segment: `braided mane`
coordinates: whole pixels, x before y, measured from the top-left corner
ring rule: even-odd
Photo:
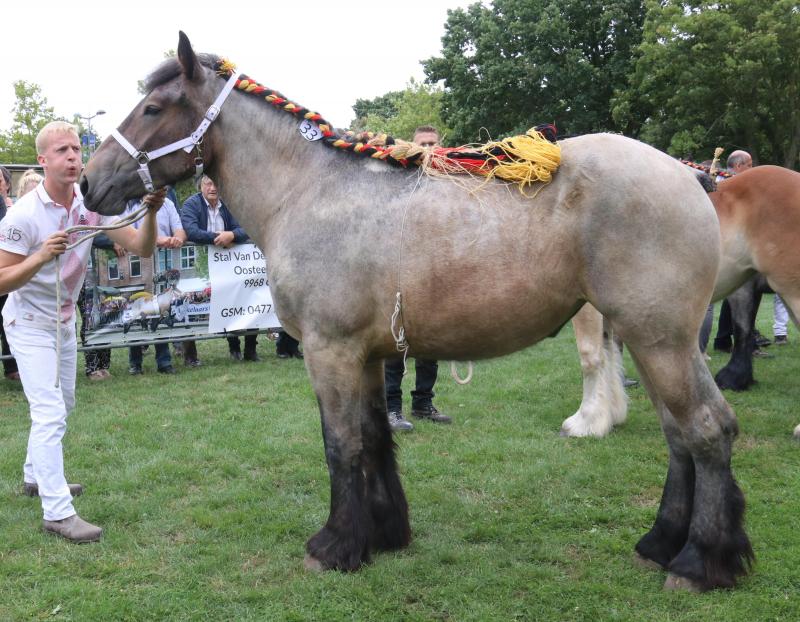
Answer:
[[[556,143],[556,129],[553,125],[536,126],[523,135],[481,145],[452,148],[435,147],[427,148],[408,141],[393,138],[384,134],[339,132],[319,114],[291,101],[280,93],[266,87],[244,74],[240,74],[235,86],[237,90],[258,97],[274,107],[315,124],[322,134],[321,141],[328,147],[383,161],[395,166],[406,168],[412,165],[420,166],[427,174],[469,173],[489,178],[495,177],[519,184],[520,190],[536,181],[549,182],[560,163],[560,148]],[[229,60],[202,54],[201,63],[215,70],[218,75],[229,79],[236,68]],[[161,78],[169,71],[164,69]]]

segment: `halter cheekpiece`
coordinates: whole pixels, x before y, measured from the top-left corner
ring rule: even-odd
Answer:
[[[195,158],[195,175],[197,179],[203,174],[203,160],[198,147],[202,143],[204,135],[213,121],[218,118],[222,106],[235,86],[238,79],[238,73],[232,72],[224,87],[213,103],[208,109],[196,130],[187,137],[160,148],[148,152],[138,150],[116,129],[111,132],[111,136],[116,139],[119,143],[139,165],[138,173],[147,191],[151,193],[155,190],[148,164],[156,159],[182,149],[188,154],[197,147],[199,156]]]

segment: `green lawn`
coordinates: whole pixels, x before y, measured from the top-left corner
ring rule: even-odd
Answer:
[[[304,542],[327,518],[328,486],[317,407],[301,361],[277,361],[272,343],[260,345],[263,363],[232,363],[221,340],[198,344],[205,365],[168,378],[156,375],[152,355],[145,357],[145,376],[128,377],[126,351],[114,350],[111,380],[97,385],[78,378],[78,408],[70,419],[65,448],[68,475],[88,488],[75,505],[82,516],[106,528],[102,543],[78,547],[42,533],[39,502],[21,495],[21,470],[29,423],[22,389],[0,380],[0,620],[566,620],[740,621],[800,620],[800,469],[800,446],[790,434],[800,419],[800,336],[792,326],[789,346],[770,348],[776,358],[756,361],[757,386],[748,393],[726,395],[740,418],[741,435],[735,447],[734,469],[748,500],[747,526],[758,558],[754,571],[737,589],[698,595],[662,592],[664,573],[642,570],[631,563],[633,544],[652,525],[666,470],[665,444],[652,407],[641,389],[632,389],[629,421],[605,440],[559,438],[560,422],[578,408],[581,392],[579,363],[570,326],[556,338],[506,358],[477,364],[472,384],[460,388],[449,378],[449,364],[441,364],[436,405],[456,420],[452,426],[419,423],[414,432],[398,437],[399,459],[411,511],[413,542],[404,552],[377,555],[361,572],[312,574],[303,569]],[[766,297],[758,320],[763,334],[771,335],[771,297]],[[716,353],[710,367],[717,370],[726,359]]]

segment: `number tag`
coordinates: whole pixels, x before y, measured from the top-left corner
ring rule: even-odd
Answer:
[[[302,136],[308,141],[313,141],[320,140],[323,136],[322,132],[316,124],[306,118],[300,124],[298,128]]]

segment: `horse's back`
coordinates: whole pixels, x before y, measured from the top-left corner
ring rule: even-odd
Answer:
[[[675,160],[639,142],[616,135],[595,134],[562,141],[562,163],[552,182],[524,196],[501,186],[491,188],[471,202],[447,188],[434,190],[433,199],[447,204],[411,223],[418,226],[433,249],[432,254],[409,258],[403,268],[404,315],[408,335],[417,338],[416,346],[426,355],[461,358],[492,356],[532,344],[557,329],[587,300],[613,317],[621,307],[644,309],[655,299],[675,297],[682,288],[700,291],[713,287],[719,251],[718,223],[711,204],[691,173]],[[680,303],[689,315],[708,304],[703,293]],[[475,348],[475,333],[483,335]]]

